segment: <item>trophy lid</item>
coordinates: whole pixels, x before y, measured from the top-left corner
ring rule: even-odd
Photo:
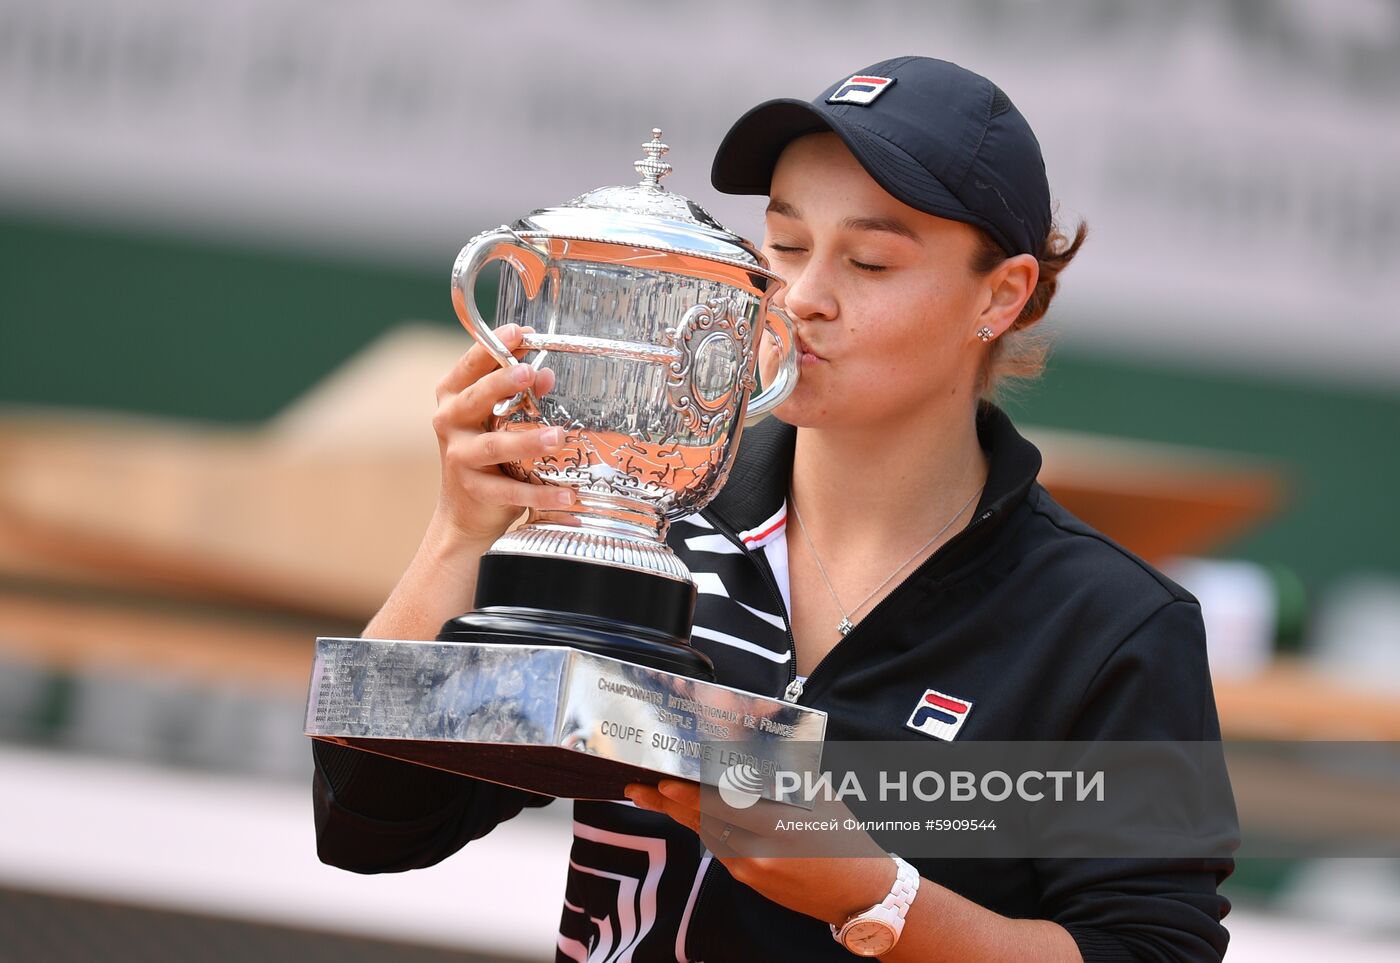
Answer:
[[[645,156],[632,165],[642,179],[634,185],[599,187],[558,206],[540,209],[518,220],[511,228],[524,236],[539,235],[620,243],[687,254],[745,267],[776,280],[765,259],[749,241],[725,228],[698,203],[664,188],[660,182],[673,168],[660,158],[670,150],[661,140],[662,129],[653,127],[651,140],[642,144]]]

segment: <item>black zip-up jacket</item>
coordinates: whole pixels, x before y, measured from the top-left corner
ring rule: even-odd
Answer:
[[[913,705],[930,687],[975,702],[957,740],[1212,740],[1220,737],[1196,599],[1155,570],[1067,512],[1036,482],[1041,456],[999,409],[983,404],[976,425],[991,471],[972,521],[866,615],[812,672],[798,701],[828,712],[828,740],[925,739],[905,726]],[[630,804],[577,801],[575,835],[556,959],[662,961],[850,960],[823,922],[787,910],[732,879],[688,829]],[[1220,921],[1230,907],[1216,887],[1233,869],[1232,860],[1058,859],[912,859],[921,876],[1007,917],[1051,919],[1069,930],[1086,962],[1220,960],[1229,938]],[[714,660],[719,682],[780,697],[794,677],[793,649],[779,585],[763,548],[782,533],[796,430],[772,419],[745,433],[729,482],[703,514],[674,524],[668,541],[695,575],[700,589],[692,642]],[[399,871],[434,864],[529,806],[544,805],[548,798],[318,743],[314,795],[318,849],[322,861],[362,873]]]

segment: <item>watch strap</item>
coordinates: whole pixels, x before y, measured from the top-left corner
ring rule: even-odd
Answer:
[[[897,866],[897,876],[890,892],[882,904],[896,911],[901,925],[917,893],[920,878],[918,873],[911,864],[896,856],[892,856]]]
[[[833,937],[844,946],[843,935],[852,924],[868,919],[878,919],[894,928],[896,943],[902,934],[905,917],[918,891],[920,880],[919,874],[911,864],[894,854],[890,854],[896,866],[896,878],[889,893],[882,901],[859,913],[853,915],[838,927],[835,923],[830,926]]]

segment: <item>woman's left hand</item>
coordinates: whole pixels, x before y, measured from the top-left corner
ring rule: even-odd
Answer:
[[[860,848],[870,855],[833,857],[749,855],[735,855],[739,841],[731,836],[738,832],[751,841],[755,834],[725,822],[716,814],[724,809],[722,801],[707,802],[702,813],[702,789],[697,783],[664,778],[656,788],[638,783],[628,784],[624,794],[639,808],[661,813],[692,830],[725,866],[733,878],[780,905],[835,925],[883,900],[893,886],[896,874],[894,861],[865,834],[870,846]],[[849,834],[843,838],[842,850],[851,851]],[[753,848],[772,850],[773,846]]]

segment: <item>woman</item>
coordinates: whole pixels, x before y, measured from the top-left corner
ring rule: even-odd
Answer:
[[[788,283],[777,299],[795,321],[802,349],[800,384],[771,420],[747,432],[728,484],[704,513],[675,523],[669,543],[712,589],[699,597],[693,642],[715,660],[719,681],[827,710],[829,740],[1198,740],[1219,738],[1198,608],[1191,596],[1063,510],[1035,481],[1041,458],[988,399],[1002,379],[1036,367],[1025,333],[1046,311],[1061,271],[1085,239],[1082,225],[1071,242],[1054,227],[1039,146],[1021,114],[987,79],[942,61],[900,57],[841,80],[811,102],[771,101],[744,115],[719,148],[712,179],[719,190],[769,195],[764,252]],[[632,804],[578,802],[559,959],[838,960],[874,950],[887,960],[1216,960],[1225,952],[1224,902],[1215,889],[1232,865],[1227,861],[790,859],[716,858],[701,844],[698,789],[669,780],[627,789]],[[553,375],[521,365],[503,371],[474,347],[439,385],[436,424],[443,454],[442,496],[420,551],[366,635],[422,639],[470,605],[478,556],[524,507],[566,504],[571,493],[510,481],[496,466],[552,450],[561,441],[554,429],[505,435],[480,430],[491,405],[530,383],[547,392]],[[432,864],[543,797],[317,745],[316,811],[321,858],[360,871],[391,871]],[[955,723],[916,727],[909,712],[928,691],[964,707]],[[499,332],[514,347],[521,332]]]

